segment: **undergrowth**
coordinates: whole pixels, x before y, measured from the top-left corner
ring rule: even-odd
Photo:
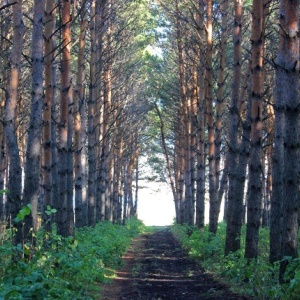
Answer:
[[[202,267],[208,272],[213,274],[233,287],[234,291],[247,295],[259,300],[270,299],[275,300],[300,299],[300,261],[298,258],[291,261],[285,274],[285,284],[279,284],[278,280],[279,262],[272,265],[268,262],[269,240],[269,231],[265,228],[260,228],[259,256],[256,260],[248,261],[244,258],[244,251],[242,250],[225,256],[224,254],[226,231],[226,225],[220,222],[216,236],[211,234],[206,226],[203,230],[186,226],[173,225],[172,230],[174,234],[188,251],[190,255],[199,260]],[[242,228],[241,249],[244,249],[245,241],[245,227]]]
[[[130,219],[125,226],[115,225],[109,222],[98,223],[94,228],[88,227],[76,230],[76,238],[63,238],[57,234],[54,227],[51,233],[44,232],[41,228],[36,237],[36,242],[34,246],[27,244],[25,248],[27,251],[25,258],[17,261],[12,260],[12,253],[16,251],[25,251],[20,247],[18,250],[11,245],[9,237],[9,232],[0,238],[0,299],[9,300],[34,299],[45,299],[49,300],[54,299],[93,299],[93,295],[99,294],[98,289],[99,283],[105,281],[106,275],[121,264],[121,257],[130,243],[131,239],[145,228],[141,221],[134,219]]]

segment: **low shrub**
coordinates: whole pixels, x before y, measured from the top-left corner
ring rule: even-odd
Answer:
[[[95,228],[87,227],[76,230],[76,238],[64,238],[56,234],[55,226],[51,233],[45,232],[41,229],[36,236],[35,245],[27,244],[28,253],[24,258],[14,262],[11,258],[13,248],[8,239],[2,239],[0,247],[1,262],[0,265],[0,299],[10,300],[33,299],[92,299],[93,290],[97,289],[97,283],[104,282],[108,267],[110,269],[115,268],[121,264],[121,256],[126,250],[132,238],[143,230],[144,226],[139,220],[133,219],[128,221],[125,226],[115,225],[109,222],[98,223]]]
[[[265,228],[260,228],[260,239],[259,246],[260,254],[258,258],[250,261],[244,258],[244,251],[242,250],[230,254],[226,256],[224,254],[226,231],[226,223],[220,223],[216,235],[211,234],[206,226],[203,230],[186,226],[173,225],[172,229],[173,233],[180,241],[183,246],[188,250],[190,255],[199,261],[202,267],[230,285],[234,291],[251,296],[255,299],[273,299],[271,300],[279,299],[283,300],[294,299],[298,299],[300,292],[300,260],[296,259],[290,260],[285,275],[285,284],[279,284],[278,278],[279,268],[279,262],[272,265],[268,262],[269,250],[269,231]],[[241,249],[244,249],[245,241],[245,225],[242,230]]]

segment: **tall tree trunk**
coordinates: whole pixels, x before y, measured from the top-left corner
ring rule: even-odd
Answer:
[[[261,217],[262,197],[262,112],[263,108],[262,104],[263,90],[263,59],[264,37],[264,30],[263,26],[264,22],[263,7],[263,1],[259,0],[254,0],[252,8],[252,62],[251,71],[252,75],[251,102],[251,141],[249,167],[248,198],[247,209],[247,225],[246,236],[245,257],[249,259],[258,257],[258,250],[259,230]]]
[[[284,151],[285,123],[285,116],[284,111],[286,103],[286,99],[295,92],[287,83],[290,80],[286,73],[287,67],[292,68],[288,65],[295,65],[295,61],[299,60],[294,57],[289,58],[288,50],[293,50],[293,47],[289,48],[289,39],[293,40],[293,38],[288,36],[288,23],[286,12],[286,1],[280,1],[280,42],[277,59],[275,94],[274,111],[275,114],[273,162],[273,178],[271,202],[270,231],[270,262],[273,263],[281,260],[282,256],[283,214],[283,200],[285,196],[284,181],[284,168],[283,166],[285,162]]]
[[[190,154],[186,151],[189,147],[188,144],[189,140],[188,125],[188,114],[187,107],[188,103],[187,98],[187,93],[185,79],[184,52],[184,48],[182,34],[182,28],[180,17],[179,4],[177,0],[176,0],[175,4],[176,14],[176,41],[177,45],[178,65],[179,77],[180,93],[179,124],[179,150],[178,148],[180,154],[179,159],[181,159],[180,164],[179,163],[180,168],[179,191],[181,199],[181,209],[183,216],[183,223],[189,223],[189,219],[188,214],[190,205],[189,201],[186,197],[186,183],[185,179],[187,178],[186,173],[187,168],[189,161],[187,155]]]
[[[44,42],[45,46],[44,48],[45,78],[45,91],[43,113],[42,117],[43,121],[42,144],[43,149],[42,154],[42,161],[41,165],[42,179],[43,208],[43,221],[45,229],[50,230],[50,222],[47,222],[49,216],[45,212],[48,205],[52,205],[52,176],[51,172],[52,166],[52,154],[51,147],[53,142],[56,146],[56,141],[52,139],[51,133],[52,117],[52,103],[54,100],[54,87],[55,83],[53,81],[54,78],[53,73],[54,45],[54,39],[53,34],[55,30],[55,22],[56,8],[55,10],[56,3],[52,0],[46,0],[45,17]]]
[[[187,113],[185,125],[185,135],[184,133],[185,144],[184,155],[186,163],[184,176],[185,178],[185,188],[186,210],[186,223],[191,226],[195,225],[194,224],[194,214],[193,203],[192,182],[192,177],[193,167],[192,163],[191,142],[191,125],[189,113],[190,103],[190,98],[189,98],[186,105],[187,105]]]
[[[206,176],[205,168],[206,170],[205,163],[206,158],[205,149],[205,132],[204,127],[205,123],[204,106],[203,108],[204,102],[202,98],[201,104],[197,106],[202,108],[200,109],[198,108],[198,136],[197,141],[198,145],[197,150],[198,151],[197,158],[197,174],[196,197],[196,224],[198,228],[204,228],[205,222],[205,189],[206,191],[205,182],[205,174]]]
[[[262,201],[261,210],[261,226],[263,227],[267,227],[266,218],[266,213],[267,209],[266,204],[266,175],[267,171],[266,160],[267,152],[265,148],[262,152],[262,161],[261,159],[262,167],[262,196],[261,203]]]
[[[120,182],[118,200],[119,201],[118,206],[119,204],[118,211],[118,219],[120,222],[121,224],[122,220],[122,210],[124,202],[124,191],[125,175],[125,171],[122,164],[121,163],[120,170]],[[124,160],[124,158],[122,158],[122,163]]]
[[[197,168],[196,191],[196,226],[201,229],[204,228],[205,220],[205,189],[206,191],[205,182],[206,167],[205,164],[206,160],[205,141],[205,127],[206,121],[205,110],[205,103],[204,99],[205,95],[205,61],[204,57],[205,49],[203,41],[205,40],[204,21],[204,4],[199,1],[198,12],[197,18],[198,22],[199,48],[199,57],[198,78],[197,83],[199,91],[198,90],[197,109],[197,121],[198,125],[197,132]]]
[[[106,220],[110,214],[110,197],[108,196],[109,192],[110,184],[110,148],[110,138],[111,134],[110,129],[110,124],[112,117],[112,72],[111,39],[111,22],[109,18],[108,23],[108,27],[106,33],[107,44],[104,52],[107,56],[103,79],[104,83],[103,112],[103,121],[101,125],[101,134],[102,138],[100,142],[101,155],[100,168],[100,182],[101,212],[101,220]],[[111,13],[110,9],[108,11],[109,15]],[[110,8],[109,4],[108,7]]]
[[[8,86],[9,70],[5,66],[5,62],[7,58],[4,56],[9,48],[8,40],[10,24],[7,21],[8,17],[10,13],[9,9],[8,9],[1,12],[0,22],[1,46],[1,53],[4,54],[0,59],[1,79],[1,87],[2,91],[0,91],[1,98],[0,103],[0,115],[4,117],[5,109],[5,103],[6,93]],[[4,126],[3,122],[0,122],[0,191],[6,189],[7,182],[5,182],[6,177],[8,172],[7,155],[8,155],[7,150],[6,143],[5,139]],[[7,226],[7,216],[6,206],[7,201],[6,198],[6,194],[1,192],[0,195],[0,226]],[[5,0],[2,4],[7,4]]]
[[[127,166],[124,166],[124,176],[123,193],[123,209],[122,213],[123,215],[122,220],[122,224],[125,225],[128,217],[128,210],[129,212],[128,205],[128,185],[129,187],[128,178],[129,180],[128,176],[127,169],[129,166],[125,165]],[[128,160],[127,158],[126,161]]]
[[[95,10],[95,0],[90,0],[91,14],[90,28],[91,42],[90,69],[90,83],[88,105],[88,222],[89,226],[94,226],[96,222],[96,212],[95,208],[96,202],[96,190],[95,186],[96,174],[96,146],[95,125],[94,127],[95,119],[95,103],[96,81],[97,83],[96,74],[96,33]]]
[[[51,142],[52,140],[51,147],[51,160],[52,162],[50,171],[51,175],[51,204],[57,208],[57,201],[55,201],[59,199],[59,189],[58,166],[58,148],[57,146],[58,142],[57,135],[58,121],[56,107],[56,97],[57,89],[56,85],[57,77],[57,68],[54,63],[52,66],[52,73],[53,91],[51,110]],[[57,223],[58,218],[59,214],[56,213],[55,215],[51,217],[51,220]]]
[[[68,127],[67,150],[67,185],[66,189],[67,195],[66,210],[66,214],[67,218],[66,223],[67,236],[74,236],[74,219],[73,190],[73,186],[74,178],[73,173],[74,169],[73,150],[73,131],[74,133],[73,126],[73,94],[71,86],[68,101]]]
[[[215,142],[215,153],[216,183],[216,190],[218,194],[220,184],[221,162],[222,127],[222,123],[224,107],[224,97],[225,77],[226,55],[226,46],[228,29],[227,28],[227,17],[229,6],[228,0],[223,0],[220,5],[220,9],[222,16],[222,21],[221,30],[222,30],[220,46],[220,63],[218,73],[218,83],[217,100],[216,107]],[[212,221],[216,224],[212,224],[213,230],[217,230],[218,219],[220,212],[220,208],[222,199],[217,194],[216,198],[216,202],[214,207],[214,211],[215,217],[212,218]]]
[[[243,0],[235,0],[234,3],[235,14],[234,21],[234,35],[233,39],[234,43],[234,53],[233,80],[234,84],[232,90],[231,104],[229,112],[230,116],[229,123],[229,145],[228,168],[229,179],[228,202],[227,227],[226,231],[225,254],[229,254],[230,252],[234,252],[240,249],[240,240],[243,211],[243,199],[236,197],[237,164],[238,162],[238,135],[239,119],[238,104],[240,91],[241,75],[241,56],[242,18]]]
[[[41,139],[43,96],[43,74],[44,70],[43,57],[44,38],[43,31],[43,21],[45,5],[45,1],[41,0],[35,0],[34,3],[33,29],[32,34],[32,91],[31,106],[30,121],[28,133],[25,170],[24,196],[23,197],[24,204],[31,203],[32,208],[30,217],[26,222],[24,235],[27,239],[32,227],[35,233],[37,230],[37,220],[38,200],[40,192],[40,168],[41,146]]]
[[[122,173],[122,167],[123,145],[123,139],[120,128],[118,119],[116,125],[117,126],[117,130],[118,132],[116,136],[116,144],[114,158],[114,165],[113,192],[113,222],[119,224],[121,223],[121,219],[119,214],[120,202],[120,194]]]
[[[241,220],[242,224],[244,223],[245,209],[245,188],[247,172],[247,168],[249,156],[250,146],[251,124],[251,101],[245,102],[250,96],[249,86],[249,82],[251,82],[251,60],[249,60],[248,65],[246,71],[244,75],[243,83],[238,104],[238,110],[241,120],[243,115],[245,115],[244,119],[240,123],[242,133],[240,139],[241,141],[238,148],[238,165],[236,169],[237,174],[235,186],[235,195],[236,199],[241,199],[241,205],[242,213]]]
[[[84,54],[87,22],[86,15],[86,10],[84,6],[81,12],[79,46],[77,66],[77,74],[76,87],[74,95],[74,161],[75,191],[75,221],[76,227],[87,226],[87,218],[86,187],[86,183],[85,140],[85,71]]]
[[[223,220],[227,221],[227,217],[225,212],[226,192],[228,188],[228,157],[226,156],[224,160],[224,166],[220,180],[218,192],[218,201],[221,205],[221,203],[224,197],[224,213]]]
[[[139,183],[139,155],[136,160],[135,167],[135,195],[134,208],[134,212],[133,216],[137,218],[138,216],[137,214],[138,206],[139,201],[138,203],[139,197],[138,199]]]
[[[299,181],[298,177],[299,173],[299,114],[300,107],[299,102],[299,2],[296,0],[282,0],[280,3],[280,43],[276,63],[276,86],[275,97],[277,102],[281,98],[285,107],[284,112],[284,123],[282,124],[284,133],[283,140],[283,150],[284,154],[283,161],[280,161],[280,165],[283,169],[283,205],[282,242],[281,257],[283,260],[280,267],[280,279],[282,280],[288,261],[286,257],[290,257],[294,258],[298,256],[298,221],[299,199]],[[277,124],[278,107],[275,106],[275,119]],[[278,132],[275,131],[275,137]]]
[[[6,162],[6,150],[4,134],[4,130],[3,123],[0,123],[0,226],[1,228],[2,224],[6,224],[6,220],[5,202],[4,193],[1,192],[5,189],[5,174],[7,169]],[[4,107],[5,103],[3,99],[0,103],[0,115],[3,116],[4,114]],[[5,93],[4,95],[4,100],[5,98]]]
[[[267,227],[270,227],[270,215],[272,191],[272,186],[273,176],[272,178],[273,163],[272,158],[273,154],[274,134],[273,136],[274,120],[274,111],[273,106],[269,105],[267,107],[267,112],[269,121],[267,125],[267,130],[266,128],[268,138],[267,139],[266,155],[267,167],[266,183],[265,200],[265,207],[264,212],[263,225]]]
[[[69,156],[73,154],[70,152],[68,139],[70,138],[69,127],[69,106],[72,100],[72,95],[70,71],[71,55],[70,51],[71,45],[71,33],[70,28],[71,16],[70,14],[71,4],[69,0],[61,0],[62,36],[62,50],[61,73],[61,92],[60,115],[59,149],[59,163],[58,167],[59,183],[59,199],[57,203],[58,213],[57,223],[58,227],[58,233],[64,236],[73,235],[73,229],[69,219],[68,206],[68,170],[70,161]]]
[[[95,124],[94,122],[96,141],[96,163],[97,167],[96,174],[96,180],[98,183],[96,186],[95,210],[96,208],[96,222],[105,220],[105,176],[103,176],[103,172],[105,172],[103,163],[104,157],[103,147],[104,141],[107,141],[105,134],[106,127],[105,122],[109,116],[105,116],[105,102],[107,99],[105,74],[105,68],[108,55],[104,50],[107,46],[108,41],[105,39],[107,32],[107,28],[109,17],[109,10],[107,5],[107,0],[96,1],[96,13],[95,17],[96,29],[96,37],[95,35],[96,42],[95,46],[96,56],[96,64],[95,68],[96,72],[95,91]]]
[[[20,75],[22,50],[23,44],[23,32],[24,26],[22,20],[22,0],[18,0],[13,6],[13,39],[10,62],[11,69],[9,83],[9,90],[6,97],[4,120],[4,131],[8,150],[9,160],[9,179],[8,188],[9,192],[8,196],[9,206],[9,213],[13,219],[14,219],[22,206],[21,198],[22,186],[22,174],[19,151],[15,125],[16,117],[16,111],[18,99],[18,90]],[[17,230],[14,236],[14,245],[19,244],[23,242],[22,227],[22,223],[18,222],[13,224]]]
[[[217,94],[216,113],[215,144],[216,173],[216,184],[219,188],[220,179],[221,167],[221,155],[222,133],[222,122],[224,110],[224,94],[225,82],[226,52],[226,45],[228,38],[227,36],[228,32],[228,20],[229,0],[223,0],[220,4],[220,10],[222,17],[221,31],[222,30],[220,45],[220,62],[218,72],[218,78],[217,83],[218,87]]]
[[[206,41],[207,45],[206,54],[206,74],[205,99],[207,103],[207,119],[208,141],[209,180],[209,201],[210,205],[209,214],[209,231],[215,234],[217,231],[217,225],[218,221],[217,208],[216,171],[215,148],[215,135],[213,104],[213,68],[212,64],[213,48],[213,38],[212,40],[213,28],[212,20],[213,12],[213,0],[207,0],[207,13],[206,34],[207,32]]]
[[[198,57],[196,56],[193,63],[193,71],[192,69],[193,74],[191,102],[190,114],[191,132],[191,136],[190,149],[191,153],[190,157],[191,173],[191,206],[192,224],[195,225],[196,219],[196,196],[197,174],[197,149],[198,145],[197,144],[198,122],[197,115],[198,117],[198,94],[199,90],[198,85]]]

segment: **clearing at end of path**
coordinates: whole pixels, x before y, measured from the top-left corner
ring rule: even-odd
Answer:
[[[117,272],[117,277],[109,284],[105,285],[102,289],[100,299],[105,300],[133,300],[137,299],[148,300],[157,300],[161,299],[176,300],[212,299],[217,300],[247,300],[247,297],[234,294],[230,292],[227,286],[216,281],[192,260],[182,248],[168,228],[165,228],[150,234],[144,234],[135,239],[124,257],[125,264],[123,268]]]

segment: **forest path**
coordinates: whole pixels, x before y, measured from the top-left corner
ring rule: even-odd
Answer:
[[[216,281],[192,260],[182,248],[168,228],[164,228],[149,234],[144,234],[135,239],[124,257],[125,264],[123,268],[117,272],[117,277],[111,283],[104,285],[101,291],[101,300],[133,300],[137,299],[148,300],[157,300],[161,299],[174,300],[212,299],[219,300],[245,300],[249,298],[237,295],[229,291],[228,287]]]

